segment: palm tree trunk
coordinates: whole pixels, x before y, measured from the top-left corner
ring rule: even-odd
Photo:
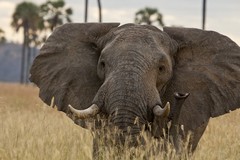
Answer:
[[[98,0],[98,4],[99,12],[99,22],[102,22],[102,11],[101,4],[101,0]]]
[[[56,26],[57,26],[59,18],[59,15],[57,14],[53,17],[52,21],[51,28],[50,27],[51,31],[53,31]]]
[[[27,50],[28,48],[27,53],[26,67],[25,83],[27,84],[29,82],[28,79],[29,72],[30,64],[31,50],[29,42],[29,38],[27,44]]]
[[[88,14],[88,0],[85,0],[85,21],[84,19],[85,23],[87,22]]]
[[[202,29],[205,30],[206,14],[206,0],[203,0],[203,5],[202,18]]]
[[[37,55],[37,46],[36,44],[33,48],[32,54],[33,52],[32,56],[31,63],[33,60]]]
[[[23,35],[24,33],[23,39],[22,52],[21,59],[21,63],[20,78],[20,83],[23,84],[24,82],[24,76],[25,72],[24,74],[25,62],[25,57],[26,43],[26,36],[27,38],[26,34],[26,30],[24,27]]]

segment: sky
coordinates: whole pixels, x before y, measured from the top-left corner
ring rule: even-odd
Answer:
[[[201,28],[202,18],[202,0],[101,0],[102,6],[102,12],[103,22],[119,22],[122,24],[129,23],[133,23],[135,14],[138,10],[146,7],[157,8],[159,12],[163,14],[163,20],[166,26],[178,26],[194,28]],[[240,17],[240,0],[207,0],[207,7],[206,30],[211,30],[216,31],[229,37],[239,45],[240,45]],[[11,18],[17,4],[23,2],[23,0],[0,0],[0,26],[5,32],[5,36],[7,40],[22,43],[22,33],[16,33],[10,25],[11,22]],[[85,0],[65,0],[67,7],[71,7],[74,11],[72,18],[73,22],[84,22],[84,6]],[[97,0],[89,0],[88,22],[98,22],[98,13]],[[38,4],[44,3],[47,0],[27,0]]]

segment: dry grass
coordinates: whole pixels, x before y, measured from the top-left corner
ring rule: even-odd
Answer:
[[[16,159],[25,160],[55,160],[78,159],[80,160],[91,159],[92,151],[92,135],[90,131],[81,128],[77,126],[68,118],[64,114],[44,105],[38,98],[38,89],[30,86],[22,86],[15,84],[0,84],[0,160],[12,160]],[[180,159],[209,160],[237,160],[240,156],[240,110],[238,110],[226,115],[211,120],[209,125],[196,151],[192,157],[185,157]],[[129,159],[134,151],[126,150],[123,155],[117,155],[115,149],[106,149],[102,159],[116,159],[117,156],[120,159]],[[150,154],[146,159],[179,159],[179,158],[176,154],[170,152],[163,156],[160,152],[157,158]],[[131,159],[141,159],[146,156],[145,152],[151,149],[151,145],[144,148],[140,148],[134,153],[138,155]]]

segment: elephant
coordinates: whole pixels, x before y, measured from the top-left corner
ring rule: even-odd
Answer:
[[[219,116],[234,110],[240,107],[240,47],[229,38],[214,31],[207,31],[194,28],[172,27],[165,27],[161,30],[154,26],[146,25],[111,23],[67,23],[55,29],[42,47],[39,55],[35,58],[30,71],[30,81],[34,83],[40,88],[39,96],[46,104],[50,105],[54,96],[54,104],[58,110],[64,112],[82,127],[87,127],[87,123],[99,117],[108,121],[110,126],[115,126],[120,129],[123,134],[120,141],[124,143],[124,138],[127,133],[134,137],[138,136],[143,128],[153,137],[157,139],[162,138],[163,130],[170,121],[172,123],[169,134],[175,147],[178,148],[180,140],[184,140],[185,135],[191,131],[192,135],[189,143],[193,152],[196,148],[198,143],[206,128],[210,118]],[[149,124],[152,130],[146,129]],[[134,123],[137,118],[138,124]]]

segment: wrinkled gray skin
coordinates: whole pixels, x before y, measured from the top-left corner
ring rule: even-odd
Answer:
[[[57,28],[48,39],[42,48],[39,56],[35,59],[32,67],[30,80],[36,84],[40,89],[40,97],[45,103],[50,104],[53,96],[58,110],[69,113],[68,103],[78,109],[85,109],[93,104],[97,104],[100,108],[101,115],[105,115],[113,125],[118,127],[125,133],[128,127],[131,127],[130,135],[138,135],[142,126],[150,123],[154,131],[151,132],[152,136],[160,138],[162,134],[162,128],[167,127],[161,122],[172,120],[174,124],[169,133],[178,149],[178,138],[183,138],[190,130],[193,134],[190,143],[194,151],[208,123],[210,117],[216,117],[235,109],[240,106],[240,47],[228,38],[218,33],[211,31],[206,31],[189,28],[164,28],[162,31],[152,26],[128,24],[121,26],[115,23],[105,24],[89,23],[85,24],[71,23]],[[164,105],[169,101],[172,106],[170,114],[168,118],[154,116],[152,108],[156,105]],[[191,95],[184,102],[175,103],[174,92],[187,93]],[[176,125],[184,125],[184,131],[179,132],[173,127]],[[137,116],[139,120],[140,126],[133,123]],[[81,120],[81,125],[84,126],[87,120]]]

